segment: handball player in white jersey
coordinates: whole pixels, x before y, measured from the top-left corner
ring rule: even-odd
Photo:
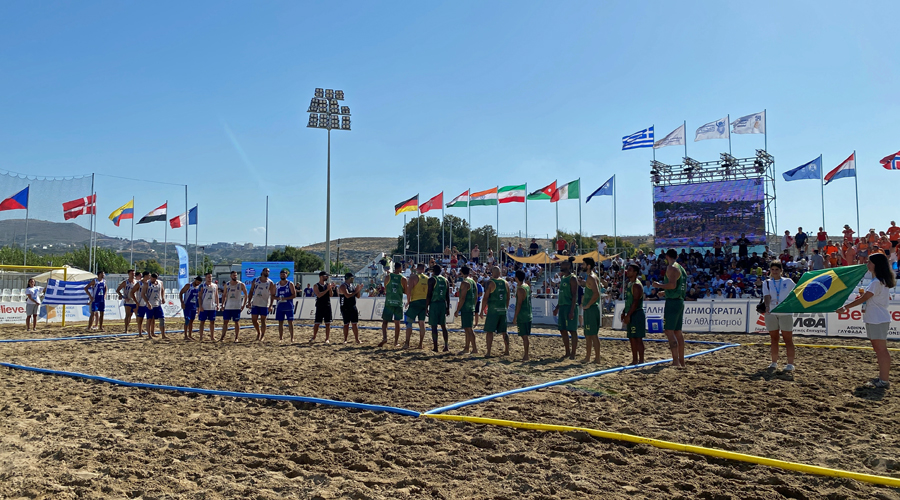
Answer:
[[[266,321],[269,310],[272,306],[275,296],[275,287],[273,282],[269,277],[270,272],[268,268],[263,268],[261,272],[260,277],[253,280],[249,294],[250,300],[248,301],[247,308],[251,315],[252,322],[257,334],[256,341],[262,341],[266,332]]]
[[[134,300],[131,293],[133,288],[137,282],[135,278],[135,271],[131,269],[127,271],[128,278],[120,283],[116,289],[116,293],[118,294],[118,298],[124,302],[125,316],[125,328],[124,333],[128,333],[128,329],[133,315],[137,312],[137,305]]]
[[[235,335],[234,342],[238,342],[240,329],[239,325],[241,312],[247,304],[247,293],[246,286],[239,280],[237,271],[232,271],[230,275],[230,281],[224,285],[224,304],[222,305],[223,319],[223,328],[220,341],[224,341],[228,328],[229,321],[234,321]]]
[[[209,332],[211,341],[215,342],[214,336],[216,315],[220,303],[218,285],[212,282],[212,273],[208,272],[205,275],[205,282],[200,287],[198,305],[198,314],[200,322],[199,331],[200,335],[199,340],[203,342],[203,333],[206,320],[210,323]]]

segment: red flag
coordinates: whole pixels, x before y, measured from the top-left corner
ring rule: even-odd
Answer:
[[[187,214],[183,213],[169,220],[170,226],[171,228],[175,229],[183,227],[185,220]]]
[[[443,208],[443,191],[441,193],[432,198],[425,203],[419,206],[419,211],[422,215],[432,209]]]
[[[64,219],[67,220],[75,218],[82,215],[90,215],[96,213],[96,194],[93,195],[63,203]]]
[[[900,152],[887,156],[879,161],[885,169],[892,170],[900,170]]]

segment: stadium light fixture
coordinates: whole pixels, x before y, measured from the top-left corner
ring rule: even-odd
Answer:
[[[326,226],[325,251],[325,271],[330,273],[331,259],[330,236],[330,130],[351,130],[350,119],[350,107],[340,105],[339,101],[343,101],[345,97],[343,90],[315,88],[313,97],[310,102],[307,112],[310,113],[307,128],[327,129],[328,144],[327,155]]]

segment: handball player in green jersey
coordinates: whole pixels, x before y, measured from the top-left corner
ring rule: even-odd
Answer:
[[[557,305],[553,311],[553,315],[558,317],[558,327],[565,346],[565,357],[574,360],[576,355],[577,345],[577,330],[578,324],[577,309],[578,286],[577,281],[572,272],[574,257],[560,263],[561,274]],[[571,338],[571,350],[570,347],[570,336]]]
[[[446,317],[451,314],[450,307],[449,281],[442,274],[442,268],[440,264],[435,264],[432,269],[432,276],[428,281],[428,289],[426,301],[426,314],[430,325],[432,329],[433,351],[438,353],[438,325],[442,329],[444,344],[443,352],[449,352],[448,341],[448,331],[446,325]]]
[[[509,340],[507,320],[507,313],[509,306],[510,298],[508,282],[500,278],[500,270],[499,266],[492,266],[491,271],[491,279],[487,286],[484,300],[483,313],[485,317],[484,330],[486,334],[486,357],[490,357],[495,332],[502,333],[505,346],[504,356],[509,354]]]
[[[400,274],[402,269],[402,263],[395,261],[393,272],[386,275],[384,280],[385,294],[385,301],[382,316],[382,326],[383,340],[377,347],[382,347],[388,343],[387,330],[388,323],[392,321],[395,327],[395,332],[394,345],[398,346],[400,331],[400,322],[403,317],[403,296],[407,286],[407,279]]]
[[[667,336],[669,347],[672,353],[673,361],[672,365],[676,367],[685,367],[684,352],[684,340],[682,328],[684,311],[684,302],[686,290],[687,275],[685,269],[676,261],[679,254],[673,249],[668,249],[665,255],[668,266],[664,282],[654,282],[653,286],[663,291],[665,298],[663,325],[665,335]]]

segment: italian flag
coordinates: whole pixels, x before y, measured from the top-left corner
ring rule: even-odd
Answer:
[[[580,199],[580,178],[579,180],[573,181],[558,188],[553,194],[551,198],[551,202],[555,202],[562,200]]]
[[[469,195],[469,191],[467,189],[465,192],[452,199],[446,206],[447,208],[464,207],[468,206]]]
[[[479,192],[472,193],[470,199],[470,206],[492,206],[498,204],[498,188],[496,187],[491,189]]]
[[[498,195],[499,203],[503,203],[524,202],[526,194],[526,185],[522,185],[510,186],[506,186],[498,189]]]
[[[551,200],[551,199],[557,188],[556,185],[556,180],[554,182],[540,189],[528,194],[527,199],[530,200]]]

